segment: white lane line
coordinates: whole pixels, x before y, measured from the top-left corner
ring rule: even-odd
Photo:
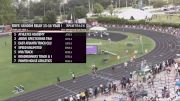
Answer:
[[[77,93],[73,91],[66,88],[59,85],[55,84],[55,86],[64,90],[68,91],[72,93],[77,94]]]

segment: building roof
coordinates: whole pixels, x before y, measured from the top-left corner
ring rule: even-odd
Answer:
[[[144,20],[148,18],[151,18],[152,17],[152,13],[138,9],[129,9],[125,11],[123,11],[123,12],[118,14],[118,16],[117,14],[118,18],[131,19],[132,16],[135,20]]]

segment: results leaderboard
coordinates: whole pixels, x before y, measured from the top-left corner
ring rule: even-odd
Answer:
[[[12,34],[12,63],[85,63],[86,61],[86,24],[72,23],[70,24],[12,24],[13,33]]]

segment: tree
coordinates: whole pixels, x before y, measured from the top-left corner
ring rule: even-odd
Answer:
[[[134,8],[138,8],[138,4],[139,0],[133,0],[132,3],[132,7]]]
[[[111,0],[94,0],[95,3],[97,3],[101,4],[104,8],[108,8],[108,7],[111,2]],[[115,1],[116,0],[114,0],[114,1]],[[124,0],[122,0],[122,1],[123,1]]]
[[[38,16],[35,16],[33,22],[34,23],[42,23],[42,18]]]
[[[17,14],[17,20],[22,20],[28,18],[28,1],[27,0],[23,0],[19,1],[20,0],[15,0],[14,3]]]
[[[152,3],[152,5],[156,8],[162,7],[167,3],[165,1],[161,0],[153,0]]]
[[[99,14],[103,12],[104,9],[102,5],[98,3],[95,3],[94,6],[94,13],[95,13]]]
[[[11,4],[13,3],[12,0],[1,0],[0,7],[0,24],[9,24],[13,23],[16,19],[16,12],[14,8],[15,8],[14,5]]]
[[[48,10],[46,14],[43,18],[43,23],[56,23],[57,16],[56,15],[55,11],[51,10],[49,10],[49,12]]]
[[[113,11],[114,9],[112,3],[111,6],[110,4],[108,8],[111,15],[112,17]]]
[[[17,15],[19,19],[19,20],[26,19],[28,18],[33,19],[35,15],[36,16],[44,16],[47,12],[49,10],[54,10],[57,15],[61,14],[60,13],[60,2],[61,4],[62,0],[41,0],[38,2],[33,2],[33,0],[14,0],[14,4],[16,7]],[[29,18],[28,16],[28,8],[30,12],[29,13]]]
[[[44,2],[45,1],[41,0],[41,2],[33,2],[30,7],[31,11],[31,15],[32,17],[37,16],[44,16],[44,8],[45,10],[44,5],[45,7]]]
[[[76,18],[82,18],[86,17],[87,10],[86,10],[84,6],[76,6],[74,10],[75,19]]]
[[[180,5],[180,0],[173,0],[173,2],[172,3],[176,5]]]
[[[87,11],[88,11],[89,5],[89,0],[69,0],[68,4],[65,5],[65,11],[68,11],[66,13],[71,13],[69,11],[72,11],[69,9],[74,8],[77,6],[84,6]],[[100,4],[105,8],[107,8],[109,6],[110,2],[110,0],[90,0],[91,4],[91,8],[92,6],[92,4],[99,3]]]

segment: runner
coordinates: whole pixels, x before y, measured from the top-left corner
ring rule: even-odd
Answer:
[[[75,75],[73,71],[72,75],[73,83],[77,82],[75,80]]]
[[[124,68],[127,69],[128,67],[128,63],[126,62],[124,62]]]
[[[75,75],[73,71],[72,75],[72,79],[75,80]]]
[[[115,65],[113,65],[112,67],[112,71],[114,74],[115,69]]]
[[[95,73],[96,75],[97,73],[98,67],[96,66],[94,67]]]
[[[57,77],[57,83],[60,83],[60,79],[61,78]]]

